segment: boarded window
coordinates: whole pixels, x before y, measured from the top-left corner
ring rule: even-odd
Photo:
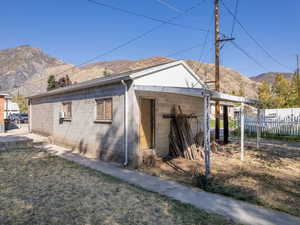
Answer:
[[[72,103],[70,102],[65,102],[67,103],[63,103],[63,107],[64,119],[71,119],[72,117]]]
[[[112,102],[112,98],[106,98],[104,99],[96,99],[96,120],[99,121],[112,121],[112,108],[113,110]]]

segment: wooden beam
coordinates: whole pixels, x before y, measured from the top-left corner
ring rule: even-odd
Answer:
[[[240,121],[241,133],[241,144],[240,142],[241,146],[240,159],[243,160],[244,160],[244,127],[245,123],[244,119],[245,121],[244,114],[244,103],[241,103]]]
[[[210,95],[208,94],[207,93],[204,97],[204,133],[204,146],[205,164],[205,175],[206,179],[210,178],[211,174],[210,173]]]
[[[224,144],[228,144],[229,140],[229,127],[228,112],[228,107],[229,106],[225,105],[223,107],[223,120],[224,128],[223,126],[224,136]]]
[[[178,115],[176,116],[187,118],[190,119],[192,118],[195,119],[199,116],[192,114],[181,114],[183,115]],[[163,114],[163,118],[165,119],[169,119],[177,117],[175,116],[177,115],[173,114]]]

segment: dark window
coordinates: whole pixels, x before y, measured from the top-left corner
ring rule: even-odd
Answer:
[[[108,121],[108,122],[112,121],[113,114],[112,110],[113,112],[112,98],[105,98],[101,99],[96,99],[96,121]]]

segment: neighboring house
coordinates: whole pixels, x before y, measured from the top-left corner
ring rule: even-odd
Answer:
[[[5,107],[5,99],[7,95],[8,94],[0,93],[0,133],[4,132],[5,130],[5,123],[4,119]]]
[[[287,120],[291,121],[296,120],[300,121],[300,108],[281,108],[279,109],[265,109],[264,111],[264,115],[265,119],[270,120]]]
[[[192,129],[201,129],[204,135],[205,149],[210,148],[209,127],[209,113],[210,99],[215,100],[251,103],[255,105],[256,101],[211,91],[187,65],[184,61],[177,61],[129,72],[103,77],[29,97],[29,127],[31,132],[37,133],[47,136],[55,143],[69,146],[83,154],[90,157],[116,161],[125,165],[129,164],[134,167],[141,163],[144,151],[154,150],[158,156],[167,156],[169,148],[170,119],[163,116],[171,113],[174,105],[180,105],[185,114],[192,114],[197,116],[197,120],[191,123]]]
[[[11,101],[12,97],[8,97],[8,95],[5,99],[5,106],[4,117],[5,119],[9,117],[9,115],[13,114],[17,114],[20,113],[19,107],[17,103]]]

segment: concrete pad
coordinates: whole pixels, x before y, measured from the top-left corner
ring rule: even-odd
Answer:
[[[46,150],[53,154],[63,158],[80,164],[120,179],[129,183],[143,188],[147,190],[155,192],[194,206],[205,211],[218,214],[232,219],[237,222],[252,225],[300,225],[300,218],[295,217],[284,213],[269,209],[268,209],[220,195],[206,192],[199,189],[189,187],[170,181],[148,175],[135,171],[122,168],[118,165],[101,161],[89,159],[79,155],[71,153],[68,149],[53,145],[45,145]]]

